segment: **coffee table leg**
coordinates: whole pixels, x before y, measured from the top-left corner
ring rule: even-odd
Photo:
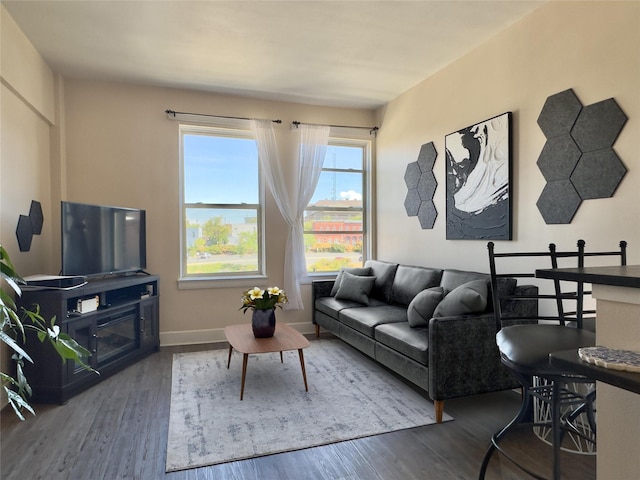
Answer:
[[[284,352],[280,351],[280,355],[281,363],[283,363],[283,353]]]
[[[229,346],[228,363],[227,367],[229,370],[230,364],[230,363],[232,355],[233,348],[230,344]]]
[[[244,391],[246,374],[248,359],[248,354],[243,354],[243,365],[242,369],[241,388],[241,392],[240,399],[242,402],[243,398],[243,395]]]
[[[302,349],[298,349],[303,377],[305,387],[305,391],[309,392],[308,391],[308,387],[306,373],[305,367],[303,350]]]

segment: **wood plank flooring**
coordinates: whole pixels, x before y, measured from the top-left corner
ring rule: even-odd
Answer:
[[[166,444],[169,418],[172,356],[176,353],[215,348],[227,348],[226,344],[165,348],[75,397],[63,406],[36,405],[37,416],[20,423],[7,407],[0,414],[0,478],[7,480],[29,479],[116,480],[124,479],[147,480],[181,480],[246,479],[250,480],[311,479],[422,480],[475,479],[491,435],[509,420],[518,408],[519,396],[513,392],[501,392],[445,401],[445,411],[455,417],[454,421],[292,452],[214,466],[165,474]],[[514,452],[543,474],[550,471],[550,448],[527,432],[515,436],[510,445]],[[563,454],[563,479],[595,480],[595,456]],[[498,454],[493,456],[486,480],[499,479],[512,480],[528,478]]]

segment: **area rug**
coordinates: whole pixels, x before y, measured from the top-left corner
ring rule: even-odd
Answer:
[[[172,371],[172,387],[166,468],[167,472],[187,469],[317,446],[435,423],[433,403],[408,385],[364,355],[339,340],[314,340],[304,352],[309,391],[305,390],[297,351],[284,352],[284,363],[280,362],[279,353],[249,356],[244,397],[240,402],[242,355],[234,352],[229,370],[227,366],[228,349],[174,355]],[[452,420],[446,413],[443,419]]]

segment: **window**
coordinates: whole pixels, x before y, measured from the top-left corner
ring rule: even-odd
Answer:
[[[370,163],[370,141],[365,141],[330,138],[320,178],[314,194],[305,211],[304,226],[306,262],[308,272],[337,272],[340,268],[362,266],[365,255],[369,250],[368,240],[368,205],[367,201],[368,167]]]
[[[263,193],[260,179],[257,147],[250,131],[233,128],[182,126],[180,130],[182,161],[182,278],[208,278],[259,275],[263,273],[262,237],[263,223],[262,205]]]

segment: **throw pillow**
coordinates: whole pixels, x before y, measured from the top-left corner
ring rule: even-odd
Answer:
[[[367,267],[361,268],[356,267],[354,268],[342,268],[338,274],[335,280],[331,291],[330,296],[335,296],[337,292],[341,282],[343,273],[345,271],[354,275],[363,276],[367,276],[371,274],[371,268]]]
[[[341,282],[335,297],[337,299],[348,300],[367,305],[369,304],[369,300],[368,296],[372,289],[376,279],[376,276],[357,276],[345,271],[343,272]]]
[[[432,318],[434,311],[443,298],[444,292],[443,287],[433,287],[421,291],[416,295],[410,303],[407,310],[408,320],[411,327],[415,327],[428,326],[429,320]]]
[[[487,280],[475,280],[461,285],[448,293],[436,308],[433,314],[434,317],[445,317],[484,312],[487,304],[488,290]]]

